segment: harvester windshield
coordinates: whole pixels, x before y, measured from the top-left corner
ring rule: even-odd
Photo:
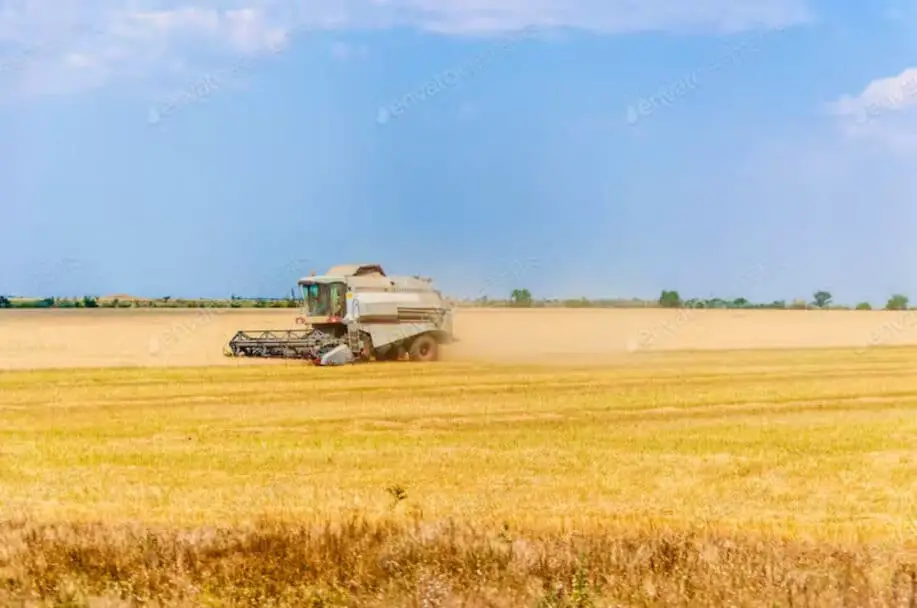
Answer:
[[[311,283],[302,285],[305,303],[310,316],[332,316],[343,317],[345,313],[346,285],[342,283]]]

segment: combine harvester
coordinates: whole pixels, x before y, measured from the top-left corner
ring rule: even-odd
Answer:
[[[324,275],[301,278],[298,282],[304,297],[304,315],[296,320],[306,328],[290,330],[245,330],[237,332],[228,345],[226,356],[285,358],[306,359],[318,365],[337,365],[370,360],[399,360],[406,356],[411,360],[425,362],[438,360],[440,345],[454,342],[452,307],[433,285],[431,279],[414,276],[387,276],[379,264],[334,266]]]

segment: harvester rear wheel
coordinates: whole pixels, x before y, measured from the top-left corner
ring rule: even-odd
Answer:
[[[428,334],[423,334],[414,339],[411,343],[409,350],[410,361],[429,362],[438,360],[439,352],[439,345],[436,339],[432,336]]]

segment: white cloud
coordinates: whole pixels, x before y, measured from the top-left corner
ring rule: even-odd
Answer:
[[[70,68],[78,74],[92,74],[92,86],[114,77],[149,77],[168,71],[199,55],[216,53],[255,54],[285,43],[295,30],[408,27],[449,35],[477,35],[498,33],[533,26],[581,29],[608,34],[670,30],[710,33],[727,33],[750,29],[774,28],[807,22],[811,17],[806,0],[619,0],[338,0],[331,2],[295,2],[271,0],[188,0],[184,3],[171,0],[0,0],[0,47],[2,88],[8,93],[26,83],[31,94],[61,89],[60,79],[80,78],[60,74]],[[75,66],[73,56],[82,57]]]
[[[291,26],[273,15],[266,6],[227,8],[215,6],[185,6],[163,7],[152,0],[133,0],[122,3],[87,0],[78,15],[63,2],[61,6],[48,0],[0,1],[0,94],[7,98],[66,92],[100,86],[116,78],[137,79],[141,77],[153,80],[181,69],[186,59],[215,54],[253,55],[277,48],[286,42]]]
[[[271,18],[257,9],[248,8],[229,11],[226,14],[226,34],[232,47],[248,53],[255,53],[274,48],[286,42],[289,34],[289,27],[272,23]]]
[[[862,140],[880,143],[893,148],[913,151],[917,146],[917,77],[917,68],[907,68],[895,76],[880,78],[872,81],[857,95],[845,95],[828,106],[828,110],[839,119],[842,131],[848,136]]]
[[[862,119],[875,116],[885,112],[901,110],[911,106],[917,105],[917,68],[908,68],[895,76],[877,79],[868,84],[860,94],[853,96],[845,95],[832,105],[833,111],[838,115]]]
[[[780,27],[810,21],[811,15],[805,0],[710,0],[691,2],[676,0],[570,0],[563,2],[556,0],[389,0],[386,5],[403,12],[402,19],[430,30],[452,33],[481,33],[534,26],[567,27],[606,33],[624,33],[671,30],[718,32],[735,32],[751,29]]]

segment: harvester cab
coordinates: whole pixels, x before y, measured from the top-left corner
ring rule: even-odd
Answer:
[[[346,282],[334,280],[330,282],[314,279],[301,279],[300,284],[303,294],[304,307],[307,318],[313,319],[317,323],[328,323],[341,322],[346,313],[346,301],[348,290]]]
[[[263,330],[238,332],[229,343],[228,355],[309,359],[320,365],[334,365],[367,360],[397,360],[406,356],[413,361],[436,361],[439,357],[440,346],[454,341],[451,306],[429,279],[413,276],[387,276],[381,266],[374,264],[334,266],[324,275],[303,277],[298,282],[303,294],[303,315],[296,320],[306,328],[280,331]]]

